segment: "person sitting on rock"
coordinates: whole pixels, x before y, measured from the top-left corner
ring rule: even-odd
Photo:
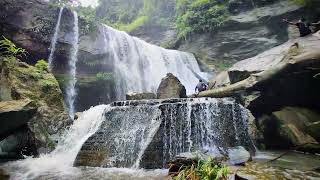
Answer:
[[[310,28],[311,24],[310,23],[306,23],[306,22],[305,18],[302,17],[299,21],[295,23],[296,22],[291,22],[286,19],[283,19],[283,21],[291,25],[294,25],[298,27],[300,33],[300,37],[303,37],[308,35],[312,33],[312,32]]]
[[[199,82],[195,88],[195,92],[197,92],[197,89],[199,93],[203,91],[207,90],[208,87],[207,84],[204,83],[202,79],[199,79]]]

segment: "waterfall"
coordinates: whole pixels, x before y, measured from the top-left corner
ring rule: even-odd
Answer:
[[[247,123],[248,119],[246,109],[231,99],[222,99],[201,98],[197,99],[180,99],[158,100],[133,101],[115,102],[110,105],[114,108],[105,114],[107,121],[104,121],[97,132],[84,143],[75,163],[77,165],[83,166],[114,167],[121,167],[163,168],[168,161],[173,159],[178,154],[184,152],[189,152],[197,150],[224,153],[224,148],[238,146],[243,146],[251,151],[255,150],[249,135]],[[91,160],[98,156],[100,160]]]
[[[73,29],[74,37],[72,44],[70,56],[70,60],[68,62],[69,70],[68,74],[70,75],[70,79],[66,88],[66,96],[69,113],[69,117],[70,115],[71,119],[74,119],[75,110],[75,106],[74,104],[77,93],[75,87],[77,81],[76,74],[76,69],[77,71],[76,65],[78,58],[77,59],[78,54],[79,40],[79,33],[78,20],[78,16],[76,12],[73,12],[74,21],[74,25]]]
[[[58,40],[58,35],[60,30],[60,26],[61,18],[63,11],[64,8],[62,7],[61,6],[60,11],[58,17],[57,23],[56,25],[54,34],[51,41],[50,52],[49,58],[48,59],[49,67],[50,71],[53,67],[53,63],[54,53],[56,48],[57,38]]]
[[[39,176],[44,175],[48,173],[56,174],[60,173],[65,174],[71,173],[73,164],[76,157],[82,145],[90,136],[96,132],[103,121],[105,120],[104,113],[110,110],[110,106],[106,105],[101,105],[90,109],[82,114],[82,116],[76,121],[73,124],[62,136],[55,150],[49,154],[43,154],[38,158],[29,158],[16,162],[8,163],[3,167],[7,170],[12,173],[11,179],[39,179]]]
[[[101,26],[100,29],[101,39],[104,39],[103,44],[103,50],[107,56],[105,59],[107,65],[112,62],[116,79],[116,85],[117,99],[119,100],[124,99],[126,92],[143,92],[147,91],[152,92],[156,92],[162,78],[166,76],[167,73],[171,73],[178,77],[184,86],[186,86],[187,94],[192,94],[200,76],[207,80],[207,74],[202,72],[201,71],[195,58],[192,54],[175,50],[169,50],[148,43],[135,37],[133,37],[124,32],[116,30],[107,26]],[[101,43],[97,43],[96,46],[101,46]]]

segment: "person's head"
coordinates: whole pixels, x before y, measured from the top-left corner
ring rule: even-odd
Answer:
[[[203,82],[202,79],[199,79],[199,82]]]
[[[299,21],[300,22],[305,22],[307,20],[303,17],[301,17]]]

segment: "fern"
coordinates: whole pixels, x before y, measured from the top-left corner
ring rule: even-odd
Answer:
[[[3,36],[2,35],[3,39],[1,40],[0,41],[0,54],[1,56],[10,57],[19,57],[26,56],[26,52],[27,53],[25,49],[17,47],[13,42]]]

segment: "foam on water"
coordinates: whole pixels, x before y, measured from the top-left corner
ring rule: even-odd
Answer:
[[[73,164],[76,157],[82,145],[90,136],[96,132],[103,121],[105,120],[104,113],[111,108],[107,105],[101,105],[90,109],[84,112],[82,116],[67,130],[61,138],[58,144],[56,149],[52,152],[48,154],[43,154],[38,158],[28,158],[24,160],[8,163],[4,165],[4,169],[11,173],[11,179],[35,179],[41,176],[49,174],[60,174],[64,175],[73,174],[80,170],[73,168]]]

